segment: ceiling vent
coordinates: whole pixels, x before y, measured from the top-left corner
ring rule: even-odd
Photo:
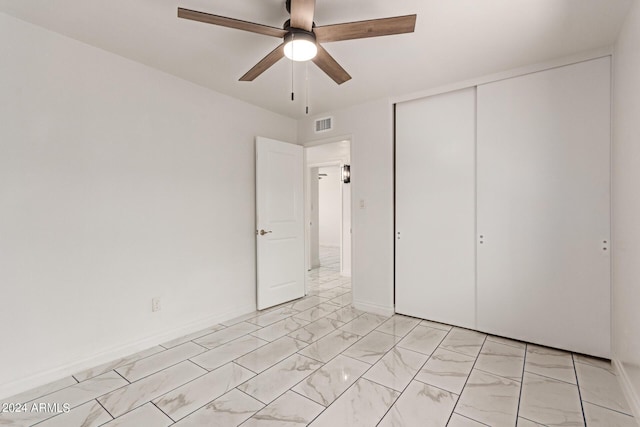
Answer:
[[[325,117],[327,118],[323,118],[315,120],[315,133],[319,133],[326,132],[332,130],[333,126],[333,122],[332,117]]]

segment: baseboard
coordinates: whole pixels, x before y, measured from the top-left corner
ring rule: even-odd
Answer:
[[[0,385],[0,400],[4,399],[77,373],[82,371],[132,354],[160,344],[198,331],[233,318],[255,311],[255,305],[246,305],[221,314],[212,315],[148,337],[104,350],[78,361],[67,364],[6,384]]]
[[[363,311],[381,315],[384,316],[389,316],[393,315],[395,311],[393,307],[388,307],[366,302],[358,301],[354,299],[352,304],[354,308]]]
[[[640,391],[635,388],[631,379],[622,362],[618,358],[613,358],[612,361],[621,386],[624,394],[631,409],[632,413],[636,420],[640,420]]]

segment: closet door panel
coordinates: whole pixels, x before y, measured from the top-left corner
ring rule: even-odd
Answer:
[[[471,328],[475,326],[475,87],[414,101],[398,104],[396,110],[396,312],[422,318]]]
[[[610,195],[610,62],[608,57],[478,86],[477,180],[478,240],[478,329],[500,335],[603,357],[610,357]]]

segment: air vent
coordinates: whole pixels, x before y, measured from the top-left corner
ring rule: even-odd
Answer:
[[[325,117],[327,118],[323,118],[315,120],[315,132],[317,133],[326,132],[332,130],[332,117]]]

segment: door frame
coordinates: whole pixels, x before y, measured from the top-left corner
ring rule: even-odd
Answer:
[[[310,263],[310,228],[309,224],[310,220],[310,172],[312,167],[340,165],[344,165],[344,161],[340,159],[317,163],[312,165],[307,163],[307,148],[310,148],[345,141],[349,141],[349,163],[353,172],[353,139],[352,135],[343,135],[324,139],[311,141],[302,143],[304,150],[303,157],[304,165],[304,195],[305,245],[305,271],[309,271]],[[344,234],[343,223],[343,216],[341,216],[341,240],[340,251],[341,275],[343,271],[344,259],[344,254],[343,250],[344,244],[342,239]],[[353,230],[354,220],[353,215],[354,205],[353,201],[354,197],[353,187],[351,187],[351,192],[349,202],[350,208],[349,217],[351,224],[351,230]],[[351,272],[350,277],[353,277],[353,233],[350,231],[350,248],[349,253],[351,260]],[[308,291],[307,280],[305,280],[305,295]],[[344,202],[341,200],[341,210],[344,211]],[[344,189],[341,184],[341,196],[342,198]],[[353,185],[353,179],[349,185]]]

